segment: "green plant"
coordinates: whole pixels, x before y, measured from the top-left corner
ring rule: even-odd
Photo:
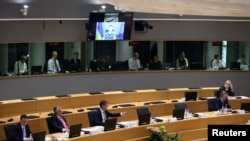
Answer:
[[[146,128],[149,130],[150,137],[150,141],[180,141],[178,137],[178,132],[173,136],[168,135],[167,131],[165,126],[156,127],[152,126],[150,126]]]

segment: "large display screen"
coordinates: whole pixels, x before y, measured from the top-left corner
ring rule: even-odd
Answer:
[[[89,21],[88,25],[89,25],[87,38],[89,38],[86,40],[130,40],[132,28],[133,17],[133,13],[129,12],[121,12],[117,13],[90,13],[89,17]]]

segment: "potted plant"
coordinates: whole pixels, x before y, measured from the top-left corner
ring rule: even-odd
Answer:
[[[173,136],[168,135],[167,132],[166,127],[164,126],[156,127],[150,126],[146,128],[149,130],[150,137],[150,141],[180,141],[178,137],[178,132]]]

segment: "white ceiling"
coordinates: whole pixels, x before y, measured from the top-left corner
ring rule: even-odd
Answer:
[[[184,15],[205,16],[212,16],[233,17],[250,17],[250,0],[93,0],[100,2],[113,5],[125,11],[129,11],[146,13],[165,14],[171,14]]]

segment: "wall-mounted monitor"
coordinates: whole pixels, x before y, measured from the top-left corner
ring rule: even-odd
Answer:
[[[101,13],[93,12],[89,14],[88,30],[87,39],[88,40],[130,40],[132,28],[133,18],[133,13],[129,12],[119,12]]]

